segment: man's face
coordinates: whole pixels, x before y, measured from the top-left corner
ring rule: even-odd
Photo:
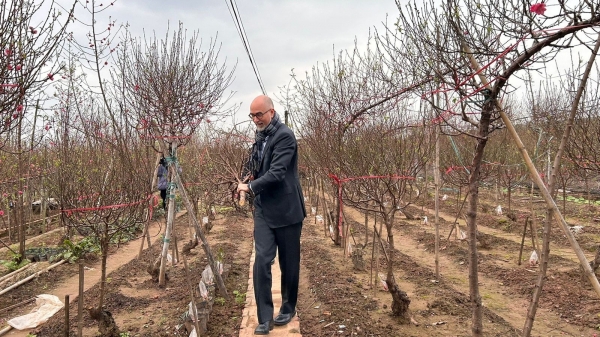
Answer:
[[[252,120],[255,124],[257,128],[258,131],[262,131],[268,126],[271,121],[273,117],[275,112],[274,109],[264,108],[263,106],[264,110],[259,110],[253,111],[251,110],[250,116]]]

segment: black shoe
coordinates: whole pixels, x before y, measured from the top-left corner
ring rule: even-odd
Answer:
[[[274,321],[270,320],[257,326],[254,332],[255,335],[268,335],[270,330],[273,330],[274,327],[273,322]]]
[[[296,314],[296,313],[295,309],[293,312],[285,314],[281,313],[278,314],[274,319],[274,324],[278,326],[280,326],[288,324]]]

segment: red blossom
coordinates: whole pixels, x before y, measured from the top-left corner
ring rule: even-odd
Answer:
[[[17,71],[20,71],[22,67],[21,65],[17,65],[16,68]]]
[[[6,48],[4,52],[6,56],[11,56],[12,52],[9,48]]]
[[[546,9],[546,4],[542,2],[543,3],[538,3],[531,5],[530,10],[532,12],[539,15],[543,15],[545,13]]]
[[[48,80],[49,78],[52,82],[54,79],[54,75],[52,73],[48,73]]]
[[[7,64],[7,69],[9,70],[13,70],[13,66],[9,64],[8,66]]]
[[[22,112],[23,110],[23,105],[18,105],[16,109],[17,112]]]

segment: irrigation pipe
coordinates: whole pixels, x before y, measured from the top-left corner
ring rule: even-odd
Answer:
[[[36,297],[34,297],[29,299],[18,303],[5,308],[0,309],[0,313],[1,312],[7,311],[25,304],[27,304],[36,300]]]
[[[0,290],[0,295],[1,295],[21,285],[38,276],[45,272],[46,272],[64,263],[67,260],[62,260],[50,266],[45,269],[35,273],[24,279],[1,291]]]

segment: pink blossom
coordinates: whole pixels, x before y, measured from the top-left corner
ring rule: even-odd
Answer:
[[[9,48],[6,48],[4,52],[6,56],[11,56],[12,52]]]
[[[55,76],[51,73],[50,73],[47,75],[48,77],[51,81],[55,79],[54,78],[53,76]]]
[[[3,216],[4,215],[4,211],[2,210],[0,210],[0,216]]]
[[[7,193],[3,193],[2,195],[5,199],[8,195]]]
[[[50,127],[49,123],[48,125],[47,123],[44,128],[47,132],[48,131]]]
[[[23,110],[23,105],[18,105],[16,109],[17,112],[22,112]]]
[[[9,64],[7,66],[8,71],[9,70],[13,70],[13,66]]]
[[[134,90],[137,91],[138,91],[140,87],[138,86],[140,85],[135,85]]]
[[[542,2],[543,3],[538,3],[531,5],[530,10],[532,12],[539,15],[543,15],[546,10],[546,4]]]
[[[20,71],[22,67],[21,65],[17,65],[16,68],[17,71]]]
[[[20,195],[24,194],[23,193],[23,191],[19,190],[18,193]]]

